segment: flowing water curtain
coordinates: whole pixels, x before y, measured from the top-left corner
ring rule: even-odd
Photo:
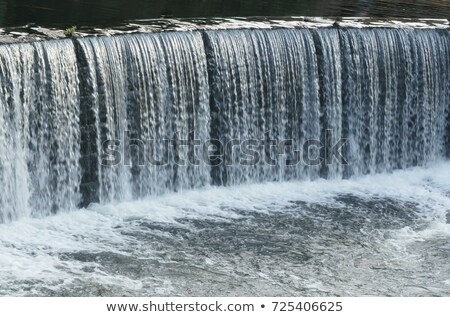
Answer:
[[[434,30],[392,29],[370,29],[366,30],[348,29],[341,31],[341,43],[344,71],[343,75],[344,83],[343,87],[345,127],[350,142],[347,154],[351,163],[347,168],[348,175],[357,175],[369,173],[390,171],[394,169],[426,164],[442,157],[444,152],[446,118],[445,114],[448,108],[448,90],[445,86],[448,81],[448,39],[439,32]]]
[[[348,177],[428,164],[444,157],[450,143],[449,77],[450,59],[449,30],[354,28],[327,28],[323,29],[232,30],[125,35],[112,37],[93,37],[0,46],[0,147],[1,222],[32,215],[41,216],[95,202],[120,201],[209,185],[235,185],[255,182]],[[310,166],[301,161],[295,166],[287,166],[287,158],[295,158],[293,149],[302,151],[305,142],[311,139],[322,142],[330,138],[325,144],[327,152],[341,138],[349,138],[342,152],[349,165],[339,165],[336,160]],[[212,152],[223,157],[222,165],[210,167],[205,163],[201,145],[208,139],[217,139],[223,144]],[[109,145],[120,152],[120,163],[104,164],[105,141],[118,141]],[[249,155],[239,150],[239,145],[250,146],[254,140],[260,162],[248,162]],[[293,146],[279,149],[276,143],[293,139]],[[324,155],[324,149],[315,149],[310,156]],[[175,137],[179,140],[170,145],[166,141]],[[271,140],[276,141],[274,146],[263,146]],[[193,151],[194,140],[201,143]],[[201,161],[192,165],[194,156]]]
[[[97,171],[100,202],[116,201],[122,201],[130,198],[200,187],[210,183],[209,169],[201,159],[201,147],[196,147],[195,157],[200,159],[198,165],[193,163],[192,147],[185,145],[167,143],[175,137],[192,142],[197,139],[203,142],[209,138],[209,101],[205,54],[200,33],[177,33],[147,34],[98,39],[94,38],[78,40],[86,64],[83,81],[85,86],[93,85],[90,89],[91,95],[85,102],[85,107],[93,107],[96,118],[93,128],[97,133],[95,137],[98,157],[91,158],[91,164]],[[118,140],[120,144],[121,162],[112,166],[105,166],[101,161],[103,143],[109,140]]]
[[[241,146],[243,141],[254,140],[259,142],[259,164],[253,165],[241,164],[244,156],[238,147],[224,146],[223,152],[225,163],[215,169],[216,184],[231,185],[259,181],[279,181],[306,178],[317,178],[318,168],[314,166],[305,168],[305,165],[287,166],[285,157],[280,156],[277,145],[284,140],[294,140],[293,148],[300,149],[306,140],[313,139],[320,140],[320,108],[318,104],[318,96],[317,63],[313,39],[310,30],[256,30],[212,31],[206,33],[206,44],[210,52],[209,71],[212,97],[211,112],[213,119],[211,127],[213,135],[224,145],[235,139]],[[277,143],[272,146],[261,146],[261,141],[268,142],[272,140]]]
[[[341,178],[344,169],[341,161],[332,157],[327,159],[327,155],[333,150],[333,146],[339,142],[341,138],[346,138],[343,132],[342,75],[342,58],[340,46],[340,38],[338,29],[317,29],[312,31],[316,48],[317,59],[318,63],[318,72],[320,107],[320,121],[322,136],[321,140],[324,144],[322,155],[327,160],[321,167],[321,177],[332,179]]]
[[[135,96],[129,104],[132,112],[135,104],[140,105],[140,111],[135,116],[133,124],[136,136],[145,143],[146,148],[145,159],[137,170],[134,182],[137,195],[142,196],[202,187],[210,183],[210,170],[202,158],[202,144],[209,139],[209,92],[205,53],[201,36],[199,32],[187,33],[174,32],[155,35],[143,35],[129,39],[129,64],[132,70],[130,80],[135,89]],[[146,73],[147,80],[138,80]],[[175,140],[167,149],[169,139]]]
[[[2,185],[1,202],[2,210],[1,217],[4,221],[31,214],[41,216],[63,209],[69,210],[77,207],[79,200],[78,188],[80,181],[80,170],[78,166],[80,148],[79,141],[78,85],[76,56],[71,41],[53,41],[45,43],[21,44],[0,47],[0,52],[2,97],[0,102],[1,124],[0,142],[2,143],[1,178]]]
[[[30,144],[28,161],[28,169],[31,176],[32,197],[30,203],[31,209],[39,214],[54,213],[61,209],[70,210],[78,207],[79,199],[79,188],[81,173],[79,166],[80,150],[79,101],[79,90],[77,60],[73,44],[69,39],[62,41],[51,41],[44,43],[34,43],[35,49],[34,72],[34,84],[33,89],[27,92],[35,98],[30,105]]]
[[[84,158],[82,169],[89,174],[89,178],[97,187],[97,195],[100,202],[106,202],[115,200],[120,201],[131,199],[130,179],[131,175],[130,168],[119,162],[102,161],[102,152],[104,145],[113,148],[119,147],[127,127],[127,89],[126,75],[127,77],[125,50],[121,38],[99,37],[101,38],[89,38],[78,40],[83,61],[82,77],[80,76],[81,84],[84,89],[83,94],[90,93],[83,100],[82,107],[87,116],[82,123],[83,128],[90,131],[89,138],[84,140],[84,147],[90,148],[83,153]]]
[[[29,122],[29,112],[32,101],[26,90],[31,89],[30,80],[34,72],[33,68],[34,50],[32,44],[0,46],[0,148],[0,186],[1,190],[0,197],[0,223],[12,220],[22,216],[29,216],[31,212],[28,205],[28,200],[30,196],[30,178],[27,167],[27,153]]]

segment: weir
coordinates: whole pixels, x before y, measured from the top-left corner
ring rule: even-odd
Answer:
[[[0,47],[0,223],[30,216],[40,217],[63,210],[75,209],[93,202],[106,203],[214,185],[226,186],[258,182],[346,178],[354,176],[425,165],[450,155],[450,34],[447,29],[365,28],[333,28],[249,29],[133,34],[108,37],[91,37],[6,45]],[[287,164],[285,159],[310,140],[320,141],[324,148],[313,148],[313,155],[320,157],[342,138],[346,140],[341,152],[347,163],[321,160],[319,164]],[[259,155],[272,158],[272,165],[263,160],[247,164],[241,162],[249,156],[223,144],[232,141],[263,141],[253,148]],[[224,159],[221,165],[206,160],[202,146],[193,147],[177,140],[168,149],[166,140],[175,136],[189,144],[214,140],[211,153]],[[264,146],[273,141],[292,140],[285,155],[280,155],[277,146]],[[149,164],[149,158],[168,157],[164,164]],[[180,159],[200,158],[196,164],[180,164]],[[122,154],[118,164],[110,164],[111,155]],[[142,147],[141,142],[151,141],[152,147]]]

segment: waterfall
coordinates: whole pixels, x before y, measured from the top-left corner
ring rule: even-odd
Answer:
[[[42,217],[58,211],[75,209],[93,202],[109,203],[212,185],[226,186],[257,182],[344,178],[371,173],[379,173],[416,166],[422,166],[446,157],[450,151],[450,43],[448,30],[400,28],[348,28],[247,29],[135,34],[106,37],[90,37],[6,45],[0,46],[0,223],[23,217]],[[341,159],[327,156],[340,141]]]
[[[0,222],[31,215],[40,216],[55,212],[60,209],[71,209],[78,206],[80,198],[78,189],[80,184],[80,169],[79,164],[80,148],[79,103],[79,90],[77,72],[77,60],[72,42],[68,40],[41,43],[10,45],[0,46],[0,90],[0,144],[1,148],[0,171],[0,207],[1,205]]]

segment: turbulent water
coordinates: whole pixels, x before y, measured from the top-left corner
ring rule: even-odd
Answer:
[[[0,295],[434,295],[449,295],[450,166],[445,160],[450,148],[450,46],[448,30],[400,28],[303,28],[295,29],[254,29],[177,32],[82,38],[0,46],[0,240]]]
[[[0,226],[0,295],[81,296],[325,296],[333,295],[346,296],[376,295],[382,296],[450,296],[450,165],[447,161],[430,168],[419,168],[346,180],[325,180],[260,184],[220,188],[216,187],[165,195],[127,203],[92,206],[88,208],[41,219],[30,218]]]

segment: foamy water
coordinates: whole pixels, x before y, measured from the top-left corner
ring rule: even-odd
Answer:
[[[40,219],[22,219],[13,223],[0,225],[0,295],[77,295],[81,296],[164,295],[391,295],[450,295],[450,162],[442,162],[427,168],[416,168],[388,174],[372,175],[348,180],[271,183],[217,188],[213,187],[116,204],[93,205],[86,209],[63,213]]]

